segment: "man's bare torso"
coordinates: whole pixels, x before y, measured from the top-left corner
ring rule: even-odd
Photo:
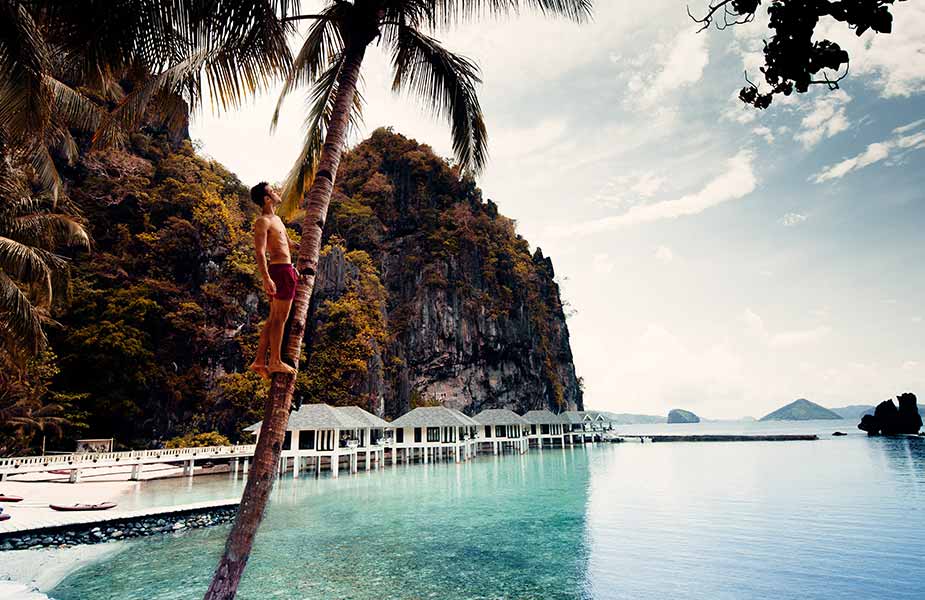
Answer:
[[[291,263],[291,259],[288,235],[283,221],[277,215],[261,215],[257,221],[264,221],[263,225],[267,228],[266,241],[267,254],[269,258],[269,264],[286,264]]]

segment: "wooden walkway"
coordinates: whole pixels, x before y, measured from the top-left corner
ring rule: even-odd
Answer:
[[[247,458],[253,455],[257,445],[216,446],[193,448],[163,449],[100,453],[77,453],[0,459],[0,482],[7,476],[26,473],[47,472],[53,470],[66,470],[70,472],[72,482],[78,482],[82,468],[133,466],[132,480],[137,480],[140,475],[142,465],[160,463],[183,463],[190,473],[196,461],[223,459]]]
[[[115,510],[88,512],[56,512],[49,510],[48,516],[40,521],[30,520],[27,524],[17,525],[14,519],[0,523],[0,537],[5,537],[12,534],[19,534],[59,527],[82,526],[97,524],[106,524],[121,520],[154,517],[168,516],[182,513],[237,506],[241,499],[222,499],[224,500],[208,501],[171,506],[152,507],[140,509],[119,511]]]

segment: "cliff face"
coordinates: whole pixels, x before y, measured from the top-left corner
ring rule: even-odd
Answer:
[[[515,408],[581,408],[581,392],[574,371],[565,322],[551,263],[538,249],[535,255],[491,202],[484,202],[472,179],[462,179],[426,147],[382,129],[346,155],[338,176],[306,339],[307,357],[297,381],[297,401],[363,405],[382,415],[395,416],[416,405],[441,402],[473,413],[491,405]],[[256,213],[241,182],[219,164],[199,157],[189,141],[172,141],[153,130],[134,135],[126,148],[82,155],[74,165],[63,167],[71,198],[80,208],[93,235],[93,250],[73,257],[70,299],[58,303],[49,332],[51,353],[43,358],[53,394],[65,404],[69,423],[61,448],[69,450],[75,437],[115,437],[118,443],[137,447],[187,433],[217,431],[237,441],[242,428],[259,420],[268,387],[245,367],[253,357],[260,322],[269,312],[253,259],[251,227]]]
[[[358,285],[362,262],[381,290],[371,310],[379,312],[378,322],[384,327],[366,349],[365,369],[358,369],[351,383],[352,392],[379,415],[396,416],[417,405],[440,403],[473,414],[485,408],[501,407],[521,411],[533,409],[582,409],[582,394],[572,360],[567,327],[551,261],[538,249],[531,255],[527,242],[515,233],[513,221],[499,215],[493,202],[483,200],[472,179],[459,180],[457,173],[427,147],[387,130],[377,130],[372,137],[352,150],[342,162],[326,233],[329,243],[322,258],[307,336],[309,366],[331,343],[322,344],[331,306]]]

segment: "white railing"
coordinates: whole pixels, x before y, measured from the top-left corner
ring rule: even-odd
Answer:
[[[13,471],[26,467],[73,467],[128,462],[158,460],[168,462],[193,458],[198,459],[215,457],[249,455],[253,453],[257,445],[239,445],[235,446],[219,446],[131,451],[98,453],[80,453],[10,458],[0,458],[0,471]]]

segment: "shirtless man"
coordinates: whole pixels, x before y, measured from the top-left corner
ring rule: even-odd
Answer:
[[[267,379],[271,372],[296,373],[295,369],[281,361],[281,347],[284,328],[294,298],[298,275],[291,261],[288,237],[284,223],[274,212],[281,202],[280,196],[264,181],[251,188],[251,199],[262,211],[255,221],[255,241],[256,261],[262,277],[264,288],[271,298],[270,314],[261,332],[256,358],[249,368]],[[266,359],[268,349],[270,354],[268,363]]]

